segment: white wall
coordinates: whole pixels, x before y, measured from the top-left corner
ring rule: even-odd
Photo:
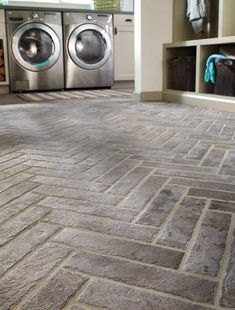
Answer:
[[[173,0],[135,0],[135,91],[136,95],[147,92],[162,92],[163,59],[163,43],[172,42],[172,27],[173,5]]]

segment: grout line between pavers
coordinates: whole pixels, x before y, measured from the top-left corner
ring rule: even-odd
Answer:
[[[28,190],[28,191],[21,193],[15,197],[11,199],[2,205],[0,205],[0,208],[2,208],[13,202],[14,200],[19,198],[24,195],[30,193],[28,192],[33,192],[34,190],[40,186],[41,185],[36,185],[36,181],[35,183],[35,187]],[[26,182],[28,181],[24,181],[22,182],[7,189],[7,190],[11,189],[15,186],[16,186],[25,182]]]
[[[105,308],[93,305],[83,303],[79,302],[78,302],[75,304],[73,305],[78,307],[80,306],[82,310],[108,310],[105,306]],[[71,308],[64,308],[61,310],[71,310]]]
[[[209,132],[211,129],[216,123],[216,121],[212,121],[211,125],[210,125],[206,131],[206,133],[210,133]]]
[[[180,253],[184,253],[185,251],[181,249],[175,248],[160,244],[153,244],[140,240],[127,238],[119,236],[106,233],[102,232],[94,231],[81,227],[67,226],[47,221],[42,222],[45,223],[49,223],[55,225],[60,226],[62,230],[67,229],[77,230],[82,231],[87,233],[100,235],[106,238],[111,239],[116,239],[122,241],[124,241],[137,244],[163,249],[173,251]],[[57,241],[53,240],[53,242],[59,243],[61,242]]]
[[[107,282],[111,284],[125,286],[123,287],[135,289],[141,292],[149,293],[159,297],[169,298],[175,300],[183,302],[194,305],[202,306],[207,307],[210,309],[218,309],[213,305],[206,303],[202,303],[193,301],[189,299],[176,295],[153,289],[154,288],[148,288],[143,286],[139,286],[132,284],[130,284],[116,280],[106,277],[98,276],[82,272],[74,268],[65,266],[64,269],[69,271],[75,274],[77,274],[81,276],[90,277],[92,276],[93,280],[101,280]]]
[[[201,179],[191,177],[179,176],[171,176],[172,179],[182,179],[187,181],[190,180],[197,181],[201,183],[203,182],[206,183],[218,183],[223,185],[227,185],[234,186],[235,189],[235,183],[232,183],[227,182],[219,180],[215,180]],[[204,189],[211,190],[216,190],[216,191],[219,189],[213,189],[205,187],[206,185],[202,188]],[[178,185],[179,184],[171,183],[172,184]],[[180,185],[183,186],[185,185]],[[235,178],[234,181],[235,182]],[[223,191],[222,189],[221,191]]]
[[[91,150],[91,151],[88,156],[88,157],[85,158],[81,160],[79,159],[73,158],[75,157],[82,153],[83,151],[80,152],[72,156],[71,158],[76,160],[75,164],[78,165],[82,164],[84,161],[88,160],[88,159],[96,154],[98,155],[99,154],[105,151],[107,151],[110,149],[106,146],[105,145],[105,150],[101,149],[97,152],[95,149]],[[111,157],[114,156],[114,155],[119,153],[119,151],[116,151],[114,152],[103,159],[101,160],[97,163],[91,167],[87,169],[87,170],[92,168]]]
[[[164,222],[160,227],[159,231],[157,235],[152,241],[151,243],[156,245],[158,240],[164,232],[166,228],[175,215],[176,211],[180,208],[182,202],[185,198],[187,195],[189,191],[189,187],[184,187],[185,189],[182,193],[180,198],[175,204],[166,218]]]
[[[156,169],[155,168],[151,168],[150,172],[133,188],[129,191],[127,195],[123,196],[123,199],[116,205],[119,207],[121,207],[125,201],[129,199],[132,195],[133,194],[138,191],[145,182],[152,176],[153,176]],[[134,209],[138,211],[140,210],[136,209]],[[147,167],[148,169],[150,168],[148,167]],[[169,177],[164,177],[167,178]],[[140,167],[142,167],[141,165]]]
[[[195,145],[194,143],[194,146],[186,153],[188,154],[184,154],[186,155],[182,157],[186,160],[187,159],[191,159],[186,157],[189,157],[195,147],[196,149],[197,147],[201,142],[200,138],[199,141],[198,139]]]
[[[138,165],[133,168],[125,173],[122,177],[109,186],[104,192],[105,193],[109,194],[113,194],[112,192],[110,193],[110,192],[113,188],[114,187],[118,184],[122,182],[123,178],[124,179],[136,169],[140,167],[143,162],[142,160],[137,160],[139,161]],[[126,194],[124,195],[127,195],[134,187],[138,186],[139,183],[137,184]],[[132,160],[131,158],[130,160]]]
[[[110,184],[110,186],[103,192],[109,194],[109,190],[115,185],[123,180],[128,174],[132,172],[141,165],[142,161],[141,160],[137,160],[129,158],[126,160],[134,161],[138,161],[134,167],[129,170],[120,178],[112,184]],[[101,176],[94,180],[98,182],[99,182],[99,179],[106,175],[108,173],[110,172],[108,172],[106,173],[105,174]],[[103,184],[107,184],[102,182],[101,182]]]
[[[23,159],[19,156],[23,155],[19,153],[19,154],[16,155],[16,156],[6,160],[0,161],[0,165],[4,164],[12,160],[18,159],[16,158]],[[0,156],[1,157],[3,157],[8,155],[12,153],[7,153],[9,154],[1,155]],[[2,170],[0,171],[2,171],[6,170],[4,169]],[[16,152],[11,152],[14,153],[18,153]]]
[[[43,221],[43,219],[47,217],[51,212],[51,211],[47,209],[48,211],[47,213],[41,216],[41,217],[34,221],[29,225],[23,229],[21,230],[17,233],[11,238],[5,242],[6,243],[1,244],[1,248],[8,245],[8,244],[20,235],[25,232],[29,229],[33,228],[36,225]],[[28,211],[28,207],[27,207],[24,209],[15,216],[13,216],[9,219],[11,220],[13,217],[13,220],[18,217],[16,216],[18,215]],[[29,209],[33,207],[33,205],[29,207]],[[57,223],[52,223],[55,224]],[[6,223],[5,221],[4,223]]]
[[[130,159],[131,155],[129,154],[125,154],[128,156],[126,157],[120,161],[110,168],[100,175],[99,176],[95,176],[89,181],[91,182],[95,182],[95,181],[109,172],[114,168],[115,168],[122,163],[127,160]],[[92,167],[89,168],[83,172],[84,176],[84,177],[89,176],[89,172],[97,167],[101,164],[102,164],[103,161],[100,162],[96,165]],[[112,158],[115,154],[121,154],[120,151],[112,155],[105,159],[104,160],[104,161],[110,159],[108,158]]]
[[[231,222],[227,236],[226,245],[224,253],[222,258],[220,262],[220,269],[217,276],[218,276],[219,282],[215,296],[215,303],[219,308],[220,304],[220,300],[222,296],[223,292],[223,282],[230,259],[231,255],[231,249],[234,236],[233,231],[234,233],[235,225],[235,214],[233,214],[231,218]]]
[[[220,198],[217,198],[205,196],[198,196],[195,194],[196,195],[190,194],[186,195],[190,197],[194,197],[202,199],[211,199],[216,201],[220,201],[224,202],[229,203],[229,202],[233,204],[235,203],[235,200],[224,200]],[[211,190],[210,188],[209,192],[210,191],[218,193],[231,194],[231,192],[227,191]],[[191,187],[194,189],[198,190],[202,190],[202,188]]]
[[[162,143],[159,144],[159,147],[163,149],[164,152],[164,146],[168,143],[174,138],[179,135],[176,131],[175,134],[173,130],[172,135],[169,139],[168,139]]]
[[[35,246],[26,254],[19,260],[15,263],[7,270],[1,275],[1,281],[3,277],[4,278],[5,278],[15,270],[17,270],[19,265],[20,267],[24,262],[24,261],[31,257],[43,248],[44,248],[47,243],[52,241],[50,240],[52,239],[64,229],[55,224],[51,223],[50,224],[58,227],[58,228],[55,232],[48,236],[49,237],[39,243]],[[34,226],[37,226],[38,222],[37,224]]]
[[[218,134],[219,137],[221,137],[221,135],[226,126],[224,122],[223,125],[219,133]]]
[[[213,282],[217,282],[218,278],[199,274],[196,274],[189,272],[182,271],[168,267],[166,267],[154,264],[147,263],[140,261],[134,260],[127,257],[114,255],[115,254],[106,253],[102,252],[94,251],[87,249],[81,247],[81,248],[75,246],[71,246],[64,243],[51,240],[52,243],[58,244],[62,244],[67,248],[73,249],[74,250],[86,252],[96,256],[113,258],[120,261],[121,262],[127,262],[141,266],[149,267],[158,270],[167,271],[173,274],[188,276],[198,279],[200,279]]]
[[[216,213],[224,214],[228,214],[232,215],[235,214],[235,208],[234,211],[230,211],[218,210],[211,208],[210,207],[208,211]]]
[[[44,196],[39,199],[38,199],[27,205],[22,209],[12,215],[8,218],[2,222],[0,223],[0,227],[3,224],[7,223],[6,222],[11,220],[12,219],[16,218],[17,216],[25,211],[30,207],[32,207],[37,204],[47,196],[43,195]],[[0,210],[1,211],[5,210],[8,206],[8,202],[7,204],[1,207]],[[16,199],[17,200],[19,197],[16,198]],[[30,192],[25,193],[27,194]],[[11,204],[13,202],[12,200]]]
[[[171,180],[171,178],[168,178],[162,185],[155,193],[151,199],[147,203],[143,209],[135,216],[131,222],[137,224],[139,223],[137,223],[144,214],[149,208],[154,200],[167,185],[169,185],[169,183]],[[156,228],[158,228],[157,226]]]
[[[210,205],[211,201],[212,200],[207,200],[199,218],[196,224],[193,232],[191,236],[191,238],[186,247],[185,254],[183,258],[179,267],[180,272],[181,271],[184,271],[184,267],[190,256],[191,252],[192,251],[198,236],[201,229],[202,224]]]
[[[213,143],[211,146],[210,144],[206,152],[202,157],[200,161],[199,161],[197,166],[200,167],[204,167],[202,165],[205,160],[210,153],[212,150],[213,152],[214,147]]]
[[[61,269],[64,264],[65,263],[71,259],[71,258],[74,254],[75,253],[71,250],[64,258],[61,262],[56,264],[48,273],[43,276],[43,278],[38,281],[37,282],[34,286],[29,289],[29,290],[19,302],[16,302],[12,307],[11,305],[12,310],[20,310],[22,306],[30,300],[35,294],[35,293],[43,287],[43,285],[47,283],[48,279],[50,279],[57,273],[59,269]]]
[[[18,165],[22,165],[25,166],[23,165],[26,161],[27,160],[22,160],[22,162],[15,164],[12,165],[12,166],[5,168],[1,170],[0,169],[0,174],[2,172],[6,172],[6,170],[11,169],[18,166]]]
[[[59,244],[76,251],[80,251],[89,253],[96,256],[107,257],[115,259],[120,261],[121,264],[121,262],[125,262],[132,263],[132,264],[146,267],[155,269],[159,271],[164,271],[169,272],[173,274],[180,275],[182,275],[195,278],[195,279],[199,279],[213,282],[217,282],[218,278],[216,277],[208,276],[200,274],[196,274],[191,272],[181,271],[180,270],[169,267],[165,267],[155,263],[147,263],[140,260],[133,259],[123,256],[115,254],[107,253],[103,251],[87,249],[85,247],[81,246],[74,246],[66,244],[66,243],[54,240],[50,240],[51,243]],[[72,268],[70,267],[65,267],[68,268]]]
[[[228,155],[229,154],[229,150],[225,150],[224,154],[221,160],[220,165],[219,165],[215,174],[216,175],[220,175],[220,172]]]
[[[74,303],[78,303],[79,298],[84,291],[86,291],[87,288],[92,284],[94,280],[94,276],[90,276],[89,274],[88,280],[80,287],[78,291],[74,292],[76,293],[68,299],[62,309],[67,310],[65,309],[69,309],[70,306],[76,304]]]

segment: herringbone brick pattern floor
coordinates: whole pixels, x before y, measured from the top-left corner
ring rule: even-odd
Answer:
[[[73,100],[48,103],[0,106],[0,309],[97,310],[105,309],[118,310],[181,310],[235,309],[235,114],[175,104],[157,103],[135,103],[129,99],[120,97],[85,100]]]

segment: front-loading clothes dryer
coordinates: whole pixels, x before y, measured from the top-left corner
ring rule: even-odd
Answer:
[[[42,90],[63,89],[64,87],[63,49],[62,28],[62,18],[61,13],[57,12],[43,11],[13,11],[7,10],[6,15],[7,30],[9,53],[10,81],[10,87],[12,92]]]
[[[107,87],[111,87],[113,84],[113,32],[112,15],[110,14],[64,12],[63,15],[64,42],[65,66],[65,86],[67,89],[74,88],[84,88]]]

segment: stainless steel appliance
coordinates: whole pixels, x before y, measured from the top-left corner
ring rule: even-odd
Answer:
[[[10,77],[10,83],[11,91],[15,92],[19,91],[38,90],[64,89],[63,49],[62,28],[62,20],[61,13],[57,12],[37,11],[6,11],[7,34],[8,38]]]
[[[113,32],[112,15],[108,14],[64,12],[63,15],[64,40],[65,70],[65,88],[83,88],[106,87],[111,87],[113,83]]]

